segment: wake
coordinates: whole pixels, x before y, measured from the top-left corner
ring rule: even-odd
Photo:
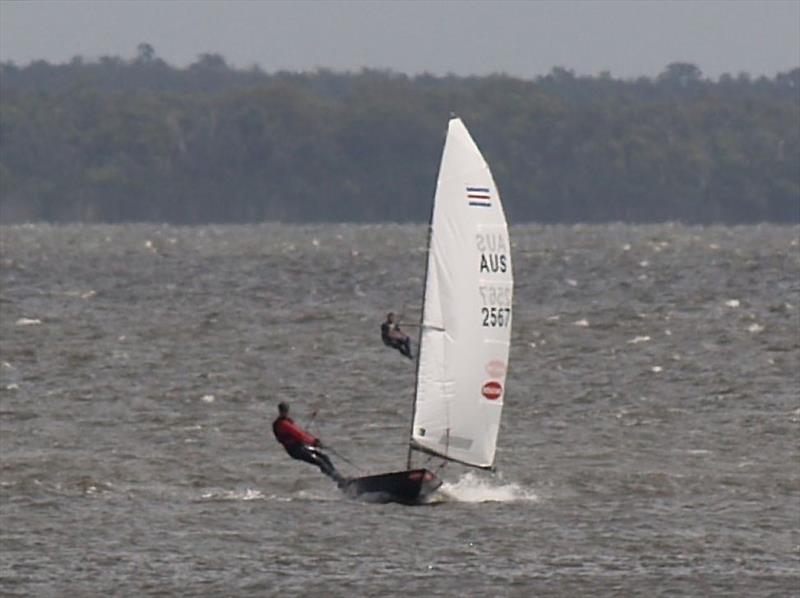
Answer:
[[[258,490],[248,488],[243,490],[225,490],[213,491],[204,493],[200,496],[199,500],[206,502],[252,501],[291,502],[329,502],[341,499],[338,494],[323,494],[307,490],[297,490],[288,494],[268,494]]]
[[[481,478],[469,471],[454,483],[445,482],[434,496],[434,500],[454,502],[473,503],[496,502],[521,502],[538,500],[538,496],[529,489],[514,483],[504,483],[498,480]]]
[[[468,472],[454,482],[444,482],[437,492],[434,492],[424,504],[437,505],[448,503],[505,503],[538,501],[539,497],[530,489],[515,483],[505,483],[495,478],[480,477],[472,472]],[[240,501],[311,502],[327,502],[341,500],[340,494],[321,494],[317,492],[301,489],[286,495],[267,494],[257,490],[247,488],[234,490],[220,490],[203,493],[200,500],[214,502]]]
[[[205,501],[243,501],[262,500],[272,498],[259,491],[247,488],[243,490],[226,490],[211,492],[209,492],[202,494],[201,499]]]

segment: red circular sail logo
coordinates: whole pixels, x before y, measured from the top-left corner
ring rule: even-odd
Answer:
[[[483,396],[487,399],[492,400],[497,400],[501,396],[503,389],[502,385],[496,381],[487,381],[483,386],[481,391]]]

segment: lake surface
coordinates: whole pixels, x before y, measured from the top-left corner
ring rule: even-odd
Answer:
[[[414,381],[414,364],[380,343],[379,325],[386,311],[403,312],[409,324],[418,318],[427,229],[413,225],[247,226],[171,227],[141,224],[124,226],[2,226],[0,232],[0,592],[5,596],[589,596],[789,596],[800,584],[800,262],[797,227],[577,226],[515,226],[511,230],[516,281],[510,366],[495,476],[448,464],[442,494],[427,506],[371,505],[348,500],[312,466],[290,459],[271,436],[278,401],[290,401],[294,416],[317,434],[337,450],[332,459],[347,475],[396,469],[404,466]]]

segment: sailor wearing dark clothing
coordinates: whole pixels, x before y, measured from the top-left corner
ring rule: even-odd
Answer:
[[[278,405],[279,415],[273,422],[273,431],[276,438],[284,447],[286,451],[292,458],[308,462],[319,467],[322,472],[340,484],[346,479],[338,473],[331,461],[322,451],[323,446],[320,440],[301,428],[288,416],[289,408],[288,404],[282,402]]]
[[[410,337],[403,332],[395,321],[395,314],[391,312],[387,314],[386,320],[381,324],[381,337],[384,344],[397,350],[410,359],[413,359],[410,343]]]

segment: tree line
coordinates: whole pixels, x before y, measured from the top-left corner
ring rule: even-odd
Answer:
[[[257,68],[233,69],[221,55],[205,54],[187,68],[176,68],[157,58],[152,47],[142,43],[134,60],[112,57],[54,65],[40,60],[24,66],[0,62],[0,218],[4,221],[102,222],[151,221],[180,224],[265,221],[425,221],[428,217],[446,124],[451,111],[462,117],[490,163],[511,222],[682,221],[692,223],[800,222],[800,68],[770,77],[752,78],[745,74],[708,79],[692,64],[672,63],[658,77],[621,80],[606,74],[580,77],[561,67],[531,81],[499,74],[485,77],[406,75],[386,71],[266,73]]]

